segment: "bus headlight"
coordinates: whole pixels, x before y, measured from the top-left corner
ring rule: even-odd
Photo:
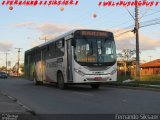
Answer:
[[[86,74],[84,73],[80,70],[74,68],[74,71],[83,76]]]
[[[114,75],[112,74],[116,73],[117,70],[115,69],[109,74]]]

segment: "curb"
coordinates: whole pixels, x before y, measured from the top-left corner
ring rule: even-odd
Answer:
[[[0,94],[1,94],[7,97],[22,107],[26,110],[26,112],[30,113],[31,115],[36,116],[37,115],[35,111],[32,110],[28,107],[21,103],[18,99],[13,97],[9,95],[5,92],[0,90]]]
[[[116,88],[120,88],[124,89],[122,88],[127,89],[140,90],[144,90],[151,91],[160,92],[160,88],[155,88],[154,86],[154,88],[150,86],[142,86],[136,87],[126,86],[122,86],[108,85],[103,86],[106,87],[111,87]]]

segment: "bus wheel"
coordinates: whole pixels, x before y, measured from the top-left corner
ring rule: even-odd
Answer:
[[[100,86],[100,84],[91,84],[91,87],[94,89],[98,89]]]
[[[66,85],[64,82],[64,80],[63,76],[61,72],[59,72],[57,76],[57,80],[58,86],[60,89],[65,89]]]

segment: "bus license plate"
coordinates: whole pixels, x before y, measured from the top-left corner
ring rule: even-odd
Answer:
[[[102,80],[102,77],[95,77],[94,80],[98,81]]]

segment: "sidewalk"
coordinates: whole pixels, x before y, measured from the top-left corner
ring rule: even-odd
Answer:
[[[39,119],[28,110],[26,110],[28,109],[24,107],[26,106],[24,106],[19,102],[15,99],[11,97],[0,91],[0,120],[11,120],[9,119],[14,120],[37,120]]]

